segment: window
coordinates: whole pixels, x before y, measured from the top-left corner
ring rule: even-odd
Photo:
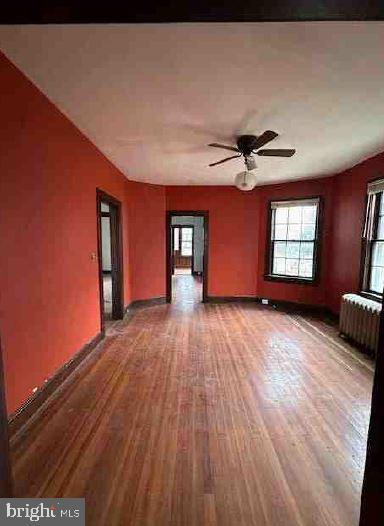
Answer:
[[[177,251],[179,250],[179,228],[177,227],[173,229],[174,239],[174,250]]]
[[[193,228],[189,227],[183,227],[181,230],[181,255],[184,256],[192,256],[192,246],[193,232]]]
[[[384,284],[384,199],[383,195],[384,189],[384,180],[372,182],[368,186],[368,193],[366,213],[363,235],[363,252],[362,290],[370,295],[378,297],[382,297]]]
[[[270,222],[269,266],[267,275],[268,279],[279,279],[295,281],[312,282],[316,276],[318,245],[318,234],[319,198],[312,199],[301,199],[290,201],[275,201],[270,204]]]
[[[193,227],[175,226],[173,229],[173,250],[177,252],[180,251],[180,255],[186,257],[192,256],[193,248]]]

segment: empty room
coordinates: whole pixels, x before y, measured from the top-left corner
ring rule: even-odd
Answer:
[[[338,9],[315,6],[299,12],[279,7],[250,7],[237,17],[234,6],[181,8],[118,13],[47,7],[18,11],[10,5],[0,26],[1,131],[0,290],[0,522],[126,526],[374,526],[384,525],[384,323],[381,318],[384,278],[384,12],[339,4]]]

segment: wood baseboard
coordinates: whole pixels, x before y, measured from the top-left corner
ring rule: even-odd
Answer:
[[[242,302],[251,302],[255,303],[260,301],[260,298],[259,298],[255,296],[208,296],[207,301],[207,303],[221,303]]]
[[[18,432],[26,423],[29,419],[43,404],[54,392],[83,361],[101,341],[104,337],[104,333],[100,332],[88,342],[67,362],[59,369],[30,397],[12,414],[8,417],[9,433],[11,436]]]

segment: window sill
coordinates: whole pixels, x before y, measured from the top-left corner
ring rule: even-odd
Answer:
[[[316,280],[312,278],[303,278],[292,276],[277,275],[271,274],[268,274],[264,275],[264,280],[281,282],[295,284],[316,285]]]
[[[382,303],[382,295],[377,294],[369,292],[364,291],[360,291],[358,294],[368,299],[375,301],[379,303]]]

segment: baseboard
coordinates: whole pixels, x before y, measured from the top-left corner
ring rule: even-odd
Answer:
[[[268,299],[270,305],[280,310],[287,312],[299,312],[309,314],[314,314],[326,318],[335,323],[338,322],[338,315],[332,312],[328,307],[319,305],[301,303],[297,302],[282,300],[278,300]]]
[[[10,436],[14,434],[22,428],[29,419],[45,402],[54,392],[82,362],[100,342],[104,336],[100,331],[93,339],[88,342],[67,362],[59,369],[30,397],[8,418]]]
[[[338,323],[338,316],[325,306],[315,305],[283,300],[278,300],[267,298],[265,298],[268,302],[267,306],[273,307],[286,312],[298,312],[310,314],[315,314],[326,318],[334,323]],[[255,296],[210,296],[206,299],[208,303],[222,303],[243,302],[260,303],[262,302],[262,298]]]
[[[260,301],[260,298],[259,298],[255,296],[208,296],[207,299],[206,303],[222,303],[243,302],[251,302],[255,303]]]
[[[126,306],[125,311],[126,312],[131,309],[135,309],[140,308],[153,306],[165,304],[166,300],[165,296],[159,296],[161,297],[157,297],[141,300],[135,300]]]

